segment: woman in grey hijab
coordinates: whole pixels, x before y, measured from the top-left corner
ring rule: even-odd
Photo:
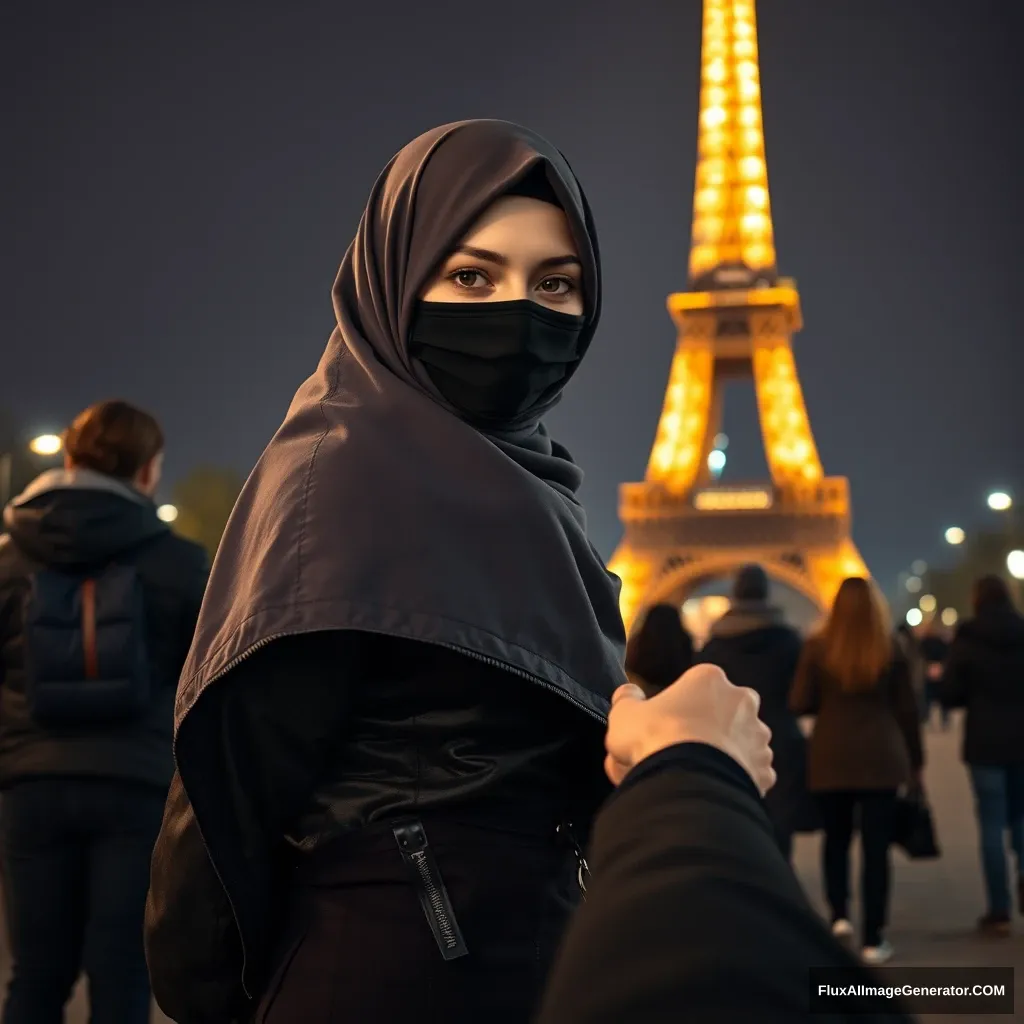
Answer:
[[[379,177],[333,288],[337,325],[316,373],[304,383],[239,498],[220,548],[178,694],[175,775],[154,860],[147,916],[147,952],[157,1001],[176,1021],[295,1021],[526,1021],[539,994],[558,939],[587,879],[580,849],[605,790],[601,746],[609,696],[625,678],[617,583],[590,543],[577,493],[582,473],[541,424],[590,346],[600,311],[600,260],[589,208],[572,170],[557,150],[525,128],[499,121],[468,121],[429,131],[399,152]]]

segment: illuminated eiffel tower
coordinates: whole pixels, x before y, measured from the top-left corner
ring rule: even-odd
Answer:
[[[760,562],[772,577],[796,589],[821,609],[830,603],[843,577],[869,575],[852,538],[848,479],[825,477],[809,423],[792,350],[791,335],[803,327],[796,281],[778,277],[765,156],[754,0],[704,0],[699,132],[688,290],[669,296],[668,309],[677,327],[678,340],[663,408],[644,483],[625,483],[620,489],[620,515],[625,535],[609,566],[623,581],[621,608],[628,629],[639,613],[656,602],[679,603],[702,582],[730,573],[746,562]],[[721,425],[724,383],[737,378],[754,379],[762,437],[771,479],[758,485],[719,486],[707,463]]]

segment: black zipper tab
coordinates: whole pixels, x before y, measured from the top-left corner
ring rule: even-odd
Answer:
[[[453,960],[469,954],[457,922],[452,905],[435,859],[428,843],[422,822],[415,818],[407,818],[393,823],[393,832],[403,858],[411,873],[424,912],[444,960]]]

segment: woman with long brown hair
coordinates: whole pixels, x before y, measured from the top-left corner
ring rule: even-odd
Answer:
[[[920,781],[923,759],[919,718],[908,663],[894,642],[883,598],[869,580],[851,577],[842,583],[823,629],[806,643],[790,698],[790,707],[796,715],[814,715],[816,719],[809,746],[808,785],[819,801],[824,828],[823,873],[834,933],[842,939],[853,935],[849,917],[849,850],[858,808],[862,849],[862,955],[868,963],[883,963],[892,956],[892,948],[884,938],[889,892],[889,857],[896,793],[902,786]]]

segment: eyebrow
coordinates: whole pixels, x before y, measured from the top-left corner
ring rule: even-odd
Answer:
[[[506,267],[510,264],[508,258],[501,253],[471,246],[459,245],[453,251],[452,255],[466,255],[499,266]],[[572,266],[581,267],[581,261],[575,255],[567,254],[560,256],[550,257],[541,261],[537,266],[545,268]]]

